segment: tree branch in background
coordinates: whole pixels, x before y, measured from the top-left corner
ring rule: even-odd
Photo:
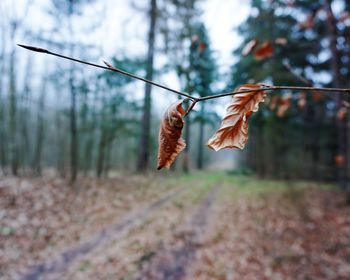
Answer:
[[[292,68],[290,64],[286,63],[283,63],[283,66],[287,69],[290,74],[291,74],[297,79],[303,83],[308,86],[313,86],[313,83],[302,76],[296,73],[294,69]]]

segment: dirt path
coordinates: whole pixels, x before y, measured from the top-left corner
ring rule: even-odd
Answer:
[[[205,230],[210,209],[216,198],[219,189],[219,185],[216,185],[210,190],[199,205],[187,224],[185,225],[185,229],[182,233],[181,239],[184,240],[179,248],[169,249],[171,250],[165,248],[162,252],[157,253],[158,257],[155,257],[146,269],[142,273],[139,279],[165,279],[169,280],[182,279],[186,276],[186,270],[191,264],[195,256],[196,251],[196,247],[203,231]]]
[[[78,258],[85,255],[104,243],[116,238],[121,237],[123,234],[144,221],[150,214],[182,193],[188,190],[190,188],[182,188],[167,194],[160,199],[143,209],[126,216],[122,221],[107,228],[95,235],[90,239],[81,243],[75,247],[68,249],[56,258],[36,266],[30,268],[22,277],[23,280],[48,279],[50,274],[63,272],[68,268],[70,264]]]

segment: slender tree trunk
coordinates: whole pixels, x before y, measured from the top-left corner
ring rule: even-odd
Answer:
[[[185,133],[185,140],[186,146],[184,152],[183,166],[183,170],[185,173],[189,173],[189,162],[190,154],[189,156],[190,148],[190,130],[191,120],[189,114],[186,118]]]
[[[3,102],[2,93],[4,84],[3,81],[4,75],[0,75],[0,140],[1,138],[0,145],[0,162],[2,169],[3,173],[6,173],[7,163],[7,156],[6,151],[7,141],[5,131],[5,107]],[[5,58],[6,50],[5,45],[6,41],[5,30],[3,27],[2,32],[1,41],[2,45],[0,63],[1,67],[0,69],[0,73],[5,73]]]
[[[340,53],[337,47],[338,32],[336,24],[336,20],[332,10],[331,4],[332,0],[325,0],[325,8],[327,12],[327,23],[330,43],[331,57],[331,67],[333,79],[333,87],[341,87],[340,62]],[[338,180],[342,188],[347,191],[348,201],[350,204],[350,189],[348,189],[348,169],[347,171],[348,165],[347,140],[347,129],[345,121],[338,121],[336,122],[338,134],[338,154],[344,157],[344,164],[338,167]],[[338,108],[340,108],[345,97],[341,94],[338,94],[337,97]]]
[[[149,149],[150,133],[151,111],[151,86],[147,82],[145,88],[145,92],[143,110],[141,133],[140,145],[138,157],[137,170],[139,171],[143,171],[147,169],[149,160]],[[156,0],[150,0],[150,24],[148,40],[147,70],[146,75],[146,79],[152,80],[153,76],[153,63],[154,57],[155,37],[155,33],[157,13],[157,5]]]
[[[205,105],[203,102],[201,105],[200,117],[199,130],[198,148],[197,161],[197,166],[199,170],[203,169],[203,159],[204,159],[203,155],[203,151],[204,133],[204,128],[205,124],[204,117],[205,109]]]
[[[37,124],[36,135],[37,135],[35,148],[34,157],[34,161],[33,165],[34,169],[34,173],[39,176],[42,172],[42,152],[44,137],[44,109],[45,103],[46,85],[47,81],[46,78],[44,78],[42,86],[39,104],[37,119]]]
[[[20,161],[22,165],[23,174],[26,174],[26,170],[30,164],[30,146],[31,148],[28,129],[28,125],[30,124],[30,111],[28,102],[28,98],[30,97],[31,86],[32,66],[32,58],[33,57],[29,56],[27,62],[25,76],[24,85],[21,96],[21,101],[20,99],[21,104],[19,112],[19,123],[21,136],[20,137]]]
[[[98,149],[98,154],[96,171],[96,175],[99,179],[100,178],[102,174],[104,169],[105,157],[106,138],[106,133],[105,129],[102,129],[101,134],[101,136]]]
[[[13,48],[10,55],[9,86],[10,103],[9,110],[9,116],[10,142],[11,164],[11,170],[13,175],[18,176],[18,170],[19,162],[18,157],[19,157],[18,153],[17,120],[17,93],[16,84],[15,65],[16,61],[15,52],[15,48]],[[11,28],[11,42],[14,42],[15,35],[17,27],[17,23],[13,21]]]
[[[72,62],[70,69],[69,78],[69,87],[71,96],[70,119],[70,127],[71,141],[70,154],[71,176],[71,183],[75,182],[77,176],[78,166],[78,134],[77,130],[76,103],[76,90],[74,84],[74,67]],[[73,6],[73,0],[69,0],[69,29],[71,40],[73,44],[73,30],[72,24]],[[72,44],[71,50],[71,54],[73,57],[74,48]]]

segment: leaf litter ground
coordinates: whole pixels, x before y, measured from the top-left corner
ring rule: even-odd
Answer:
[[[104,230],[108,236],[104,240],[67,264],[57,273],[42,275],[42,279],[335,279],[346,279],[350,273],[350,208],[344,206],[344,194],[336,189],[309,183],[290,183],[267,181],[241,176],[232,176],[222,173],[195,173],[188,176],[133,176],[102,180],[84,179],[79,182],[79,191],[73,190],[64,180],[55,178],[32,179],[4,177],[0,179],[0,279],[24,279],[28,269],[53,260],[66,252],[91,240]],[[125,217],[138,220],[117,232],[110,229],[122,222]],[[156,205],[148,214],[135,217],[131,213],[145,212],[152,204]],[[164,203],[156,204],[165,197],[169,197]]]

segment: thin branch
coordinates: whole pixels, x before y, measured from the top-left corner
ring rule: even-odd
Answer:
[[[236,95],[236,94],[252,92],[267,91],[290,90],[315,91],[331,92],[346,93],[350,93],[350,89],[342,88],[324,88],[318,87],[284,86],[273,86],[263,85],[263,87],[258,89],[250,89],[225,93],[214,95],[198,98],[193,97],[186,93],[178,91],[152,81],[148,80],[125,71],[111,66],[111,65],[105,62],[107,66],[104,66],[96,64],[73,58],[59,54],[51,52],[45,49],[30,46],[22,45],[18,44],[19,46],[27,49],[33,51],[47,54],[55,56],[87,65],[111,71],[142,81],[172,92],[190,99],[194,102],[192,104],[190,107],[191,110],[197,102],[209,100],[223,97]]]
[[[283,66],[287,69],[290,74],[291,74],[297,79],[303,83],[308,86],[313,86],[313,83],[307,79],[295,72],[295,71],[291,66],[291,65],[287,63],[283,63]]]
[[[168,87],[149,80],[143,78],[130,73],[120,69],[113,67],[109,64],[106,63],[108,66],[99,65],[70,57],[55,53],[48,50],[31,46],[29,46],[18,44],[18,46],[22,47],[29,50],[36,52],[43,53],[59,57],[65,59],[77,62],[83,64],[103,69],[111,71],[145,82],[166,90],[170,91],[179,95],[182,96],[186,97],[194,101],[198,99],[194,97],[193,97],[186,93],[175,90]]]
[[[192,110],[196,104],[199,100],[194,100],[185,113],[184,117],[186,117]]]
[[[271,86],[265,85],[261,88],[257,89],[252,89],[237,91],[208,96],[199,98],[197,102],[202,101],[219,98],[229,96],[231,96],[242,93],[254,92],[265,91],[270,91],[289,90],[293,90],[314,91],[332,92],[345,93],[350,93],[350,89],[340,88],[331,88],[311,87],[291,86]]]

